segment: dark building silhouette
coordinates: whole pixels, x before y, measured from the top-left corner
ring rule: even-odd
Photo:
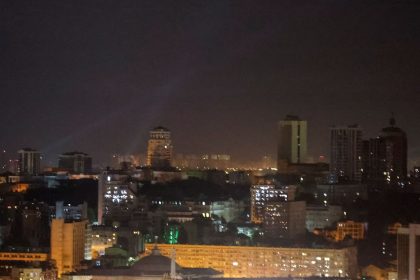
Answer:
[[[172,160],[172,156],[173,148],[171,140],[171,132],[167,128],[159,126],[150,131],[150,136],[148,141],[147,156],[147,165],[158,169],[171,167]]]
[[[69,152],[61,154],[59,157],[59,168],[67,170],[70,172],[79,174],[82,173],[88,173],[92,171],[92,158],[87,154],[82,152],[72,151],[74,152]]]
[[[390,126],[383,128],[378,137],[369,140],[365,140],[363,144],[363,180],[369,182],[386,182],[390,184],[401,182],[407,178],[407,138],[406,134],[402,129],[395,126],[395,118],[390,118]]]
[[[362,129],[357,125],[349,125],[351,126],[339,127],[330,127],[330,134],[331,147],[330,158],[331,156],[330,165],[330,172],[334,180],[344,180],[357,182],[361,181],[362,157]]]

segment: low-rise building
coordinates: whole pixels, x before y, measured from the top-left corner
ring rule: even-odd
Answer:
[[[333,226],[333,224],[343,218],[343,212],[341,206],[330,205],[324,206],[326,205],[307,205],[306,210],[306,228],[309,232],[313,232],[314,229],[322,229]]]
[[[116,279],[123,280],[160,280],[207,279],[214,277],[220,277],[221,273],[210,268],[184,268],[174,261],[176,260],[175,252],[172,251],[170,257],[162,255],[156,245],[154,248],[150,248],[151,253],[144,256],[130,267],[111,268],[101,267],[101,264],[97,267],[79,271],[74,273],[63,275],[62,280],[112,280]]]
[[[367,227],[366,223],[352,221],[350,220],[350,221],[337,222],[336,237],[336,241],[340,241],[344,240],[345,237],[348,236],[355,240],[360,240],[365,239],[365,232]]]
[[[210,206],[210,214],[212,215],[216,215],[220,217],[225,219],[226,222],[231,222],[237,219],[241,216],[245,209],[245,206],[243,201],[237,201],[230,198],[229,200],[212,202]]]
[[[166,244],[159,244],[158,246],[162,254],[167,257],[172,255],[175,250],[176,258],[178,264],[183,267],[190,268],[211,268],[215,270],[223,272],[223,277],[240,278],[302,277],[320,276],[333,277],[345,277],[356,278],[358,269],[356,256],[357,256],[356,248],[350,247],[339,249],[286,248],[276,247],[255,247],[233,246],[195,245],[188,245],[178,244],[174,245]],[[150,253],[153,248],[153,244],[146,244],[146,255]]]

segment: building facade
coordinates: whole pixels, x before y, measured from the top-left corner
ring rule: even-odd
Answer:
[[[64,153],[59,156],[59,168],[67,170],[73,173],[78,173],[76,174],[85,173],[90,173],[92,170],[92,159],[88,154],[81,152],[73,151],[75,152],[70,152]]]
[[[131,211],[137,206],[137,183],[135,180],[131,180],[128,175],[104,171],[99,175],[98,186],[98,224],[101,225],[105,224],[109,225],[113,222],[117,222],[124,223],[129,221]]]
[[[335,236],[336,241],[340,241],[344,240],[346,236],[350,237],[355,240],[360,240],[365,239],[366,233],[367,224],[365,223],[352,221],[350,220],[350,221],[337,222],[336,234],[336,238]]]
[[[251,210],[250,208],[251,216],[251,221],[255,223],[263,223],[265,209],[268,203],[272,201],[287,201],[294,200],[296,190],[296,186],[290,186],[283,188],[276,187],[275,185],[269,184],[265,184],[261,185],[252,185],[250,190],[251,196]]]
[[[173,148],[171,138],[171,132],[166,128],[159,126],[150,131],[150,134],[148,142],[147,155],[147,165],[157,169],[162,168],[167,168],[171,167],[172,160]]]
[[[315,229],[323,229],[332,226],[336,222],[343,218],[343,211],[341,206],[335,205],[326,205],[328,206],[320,205],[308,205],[306,208],[306,228],[310,233]]]
[[[390,118],[390,125],[382,130],[378,137],[364,141],[363,148],[363,178],[365,181],[376,182],[385,182],[390,184],[401,183],[407,178],[407,137],[405,132],[401,129],[395,126],[395,118]]]
[[[87,235],[91,233],[88,228],[88,220],[80,221],[67,221],[63,219],[53,219],[51,222],[51,258],[55,261],[57,269],[58,275],[60,277],[62,273],[68,272],[72,272],[81,268],[81,262],[85,259],[85,255],[87,242]]]
[[[215,201],[210,204],[210,214],[212,215],[216,215],[222,218],[224,218],[226,222],[231,222],[237,220],[243,213],[245,209],[245,204],[243,201],[237,200],[233,200],[231,197],[229,200],[221,201]]]
[[[399,280],[420,280],[420,224],[411,224],[407,227],[402,227],[398,229],[397,236],[397,270]]]
[[[330,158],[330,172],[335,181],[341,179],[349,181],[361,182],[362,158],[362,130],[357,124],[345,127],[330,127],[330,141],[331,145]]]
[[[279,135],[278,140],[278,162],[277,166],[279,171],[284,170],[288,164],[293,163],[303,163],[306,161],[307,153],[307,123],[305,120],[301,120],[298,116],[287,115],[284,120],[279,121],[278,128]]]
[[[299,248],[261,247],[227,246],[201,245],[189,245],[177,244],[173,245],[165,244],[159,244],[158,246],[163,256],[171,256],[172,252],[176,251],[176,260],[182,267],[191,268],[206,267],[222,272],[224,278],[240,278],[301,277],[319,276],[336,277],[350,277],[355,279],[357,274],[357,269],[356,248],[352,247],[340,249],[321,249]],[[153,244],[146,244],[146,255],[153,249]]]
[[[22,175],[35,175],[39,174],[41,170],[40,163],[41,157],[40,152],[34,149],[28,148],[24,148],[18,151],[19,173]]]
[[[283,238],[290,239],[303,237],[305,235],[306,201],[272,201],[267,203],[266,207],[265,207],[263,223],[265,235],[274,238]]]

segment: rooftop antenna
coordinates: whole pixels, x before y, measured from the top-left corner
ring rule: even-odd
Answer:
[[[394,112],[391,112],[391,115],[390,122],[389,122],[392,127],[394,127],[396,123],[394,115]]]

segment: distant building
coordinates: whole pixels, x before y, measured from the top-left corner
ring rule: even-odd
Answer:
[[[101,225],[105,224],[109,225],[115,222],[125,223],[129,221],[131,212],[136,207],[137,181],[130,179],[128,175],[124,174],[109,172],[105,171],[99,175],[98,186],[98,224]]]
[[[343,212],[341,206],[330,205],[326,206],[322,205],[307,205],[306,210],[306,229],[311,232],[315,229],[323,229],[332,226],[336,222],[343,218]]]
[[[67,221],[63,219],[53,219],[51,222],[51,259],[55,260],[59,278],[62,273],[73,272],[81,268],[81,263],[85,258],[85,252],[87,249],[87,236],[89,232],[88,220],[80,221]],[[90,254],[90,248],[88,248]]]
[[[306,231],[305,227],[306,209],[306,201],[272,201],[268,202],[264,210],[264,214],[263,225],[265,233],[267,236],[275,238],[285,238],[289,239],[303,237]]]
[[[358,269],[357,262],[357,250],[353,247],[338,249],[285,248],[279,247],[255,247],[233,246],[197,245],[170,244],[159,244],[158,246],[163,256],[171,256],[175,250],[176,254],[176,259],[180,266],[192,268],[206,267],[223,272],[223,278],[246,278],[251,279],[258,278],[295,277],[302,278],[314,276],[322,277],[348,277],[352,279],[356,279]],[[153,249],[153,244],[146,244],[146,255]]]
[[[223,170],[229,167],[230,165],[231,156],[226,154],[206,154],[201,156],[201,167],[205,169],[218,169]]]
[[[340,241],[344,240],[346,236],[350,237],[355,240],[360,240],[365,239],[366,233],[366,223],[350,221],[345,221],[343,222],[339,222],[337,223],[336,236],[336,241]]]
[[[407,227],[402,227],[398,229],[397,238],[397,260],[398,280],[416,280],[420,279],[420,224],[411,224]]]
[[[88,207],[88,206],[86,202],[82,204],[74,206],[67,204],[65,205],[63,201],[56,201],[56,206],[54,207],[55,206],[50,207],[55,213],[54,218],[59,219],[64,218],[62,219],[69,220],[83,220],[88,219],[88,213],[87,215]]]
[[[18,151],[19,160],[18,158],[19,164],[19,173],[23,175],[36,175],[40,173],[40,161],[41,157],[40,152],[34,149],[28,148],[24,148]]]
[[[238,170],[236,171],[230,171],[228,174],[228,182],[231,184],[245,185],[250,184],[253,180],[253,175],[251,171]]]
[[[59,156],[59,168],[67,170],[73,173],[90,173],[92,170],[92,159],[88,154],[81,152],[73,151],[75,152],[70,152],[64,153]]]
[[[405,132],[401,129],[395,126],[395,118],[390,118],[390,126],[383,128],[378,137],[369,140],[363,141],[363,178],[365,181],[386,182],[390,184],[398,183],[404,181],[407,176],[407,137]]]
[[[162,168],[167,168],[171,167],[172,159],[173,148],[171,138],[171,132],[167,128],[159,126],[150,131],[150,136],[148,141],[147,156],[147,165],[157,169]]]
[[[324,204],[325,206],[329,204],[338,205],[347,205],[352,204],[359,199],[368,200],[368,188],[367,184],[357,184],[347,183],[345,184],[321,184],[317,185],[314,195],[316,199],[320,204]]]
[[[232,222],[240,218],[243,213],[245,209],[245,203],[242,201],[237,201],[230,198],[229,200],[221,201],[215,201],[211,203],[210,208],[210,214],[212,215],[216,215],[220,217],[225,219],[226,222]]]
[[[305,163],[307,156],[307,123],[305,120],[301,120],[298,116],[287,115],[284,120],[279,121],[278,128],[279,133],[278,144],[278,162],[277,166],[279,171],[284,170],[288,164],[295,163]]]
[[[261,185],[252,185],[250,190],[251,194],[251,210],[250,208],[251,216],[251,221],[255,223],[263,223],[264,217],[264,212],[269,202],[274,201],[289,201],[294,200],[296,190],[296,186],[289,186],[284,188],[280,188],[270,184],[265,184]]]
[[[191,154],[176,154],[172,161],[172,165],[180,169],[191,169],[195,170],[202,169],[202,161],[200,156],[199,155]]]
[[[362,131],[360,127],[355,125],[344,127],[331,127],[330,132],[331,149],[330,156],[330,173],[335,179],[335,181],[342,179],[343,180],[359,182],[361,181],[362,157]]]
[[[177,180],[181,180],[186,178],[186,174],[175,169],[173,170],[152,170],[152,175],[151,182],[152,184],[161,183],[165,183]]]

